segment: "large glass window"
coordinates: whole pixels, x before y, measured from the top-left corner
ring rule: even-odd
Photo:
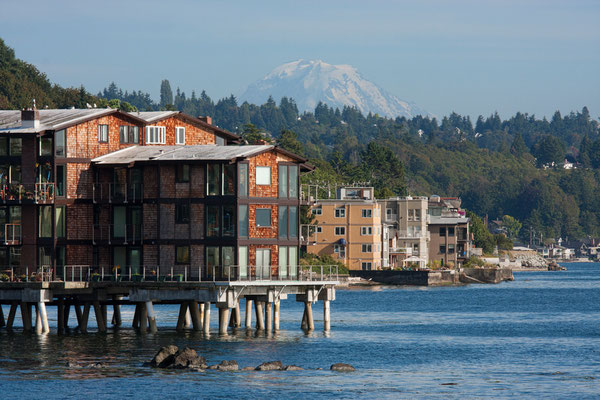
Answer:
[[[234,205],[224,205],[223,208],[223,224],[222,231],[224,237],[233,237],[235,234],[235,214]]]
[[[230,246],[223,246],[221,249],[221,262],[223,266],[228,266],[235,265],[234,251],[234,247]]]
[[[166,134],[166,128],[162,126],[147,126],[146,129],[146,144],[165,144]]]
[[[279,225],[279,238],[296,238],[298,234],[297,230],[298,228],[297,220],[298,216],[296,206],[280,206],[278,219]]]
[[[286,279],[288,275],[288,247],[286,246],[279,246],[278,258],[279,264],[279,277],[282,279]]]
[[[248,197],[248,164],[240,163],[242,164],[238,164],[238,186],[239,196],[242,197]]]
[[[278,170],[279,195],[280,198],[287,198],[288,196],[288,166],[286,165],[279,165]]]
[[[181,183],[188,183],[190,180],[190,166],[187,164],[177,164],[176,175],[176,182]]]
[[[256,184],[259,185],[271,185],[271,168],[269,167],[261,166],[257,166],[256,169]]]
[[[53,224],[52,217],[52,206],[42,206],[38,208],[39,212],[38,217],[38,237],[43,238],[48,238],[52,237],[52,228]]]
[[[98,127],[98,141],[101,143],[108,143],[109,138],[108,129],[108,125],[104,124],[99,124]]]
[[[22,154],[22,139],[20,138],[10,138],[10,155],[13,156],[21,156]]]
[[[66,155],[65,131],[66,130],[60,130],[56,132],[55,133],[55,153],[56,157],[65,157]]]
[[[220,212],[221,206],[210,205],[206,207],[206,230],[207,228],[206,237],[220,237]]]
[[[213,196],[220,195],[220,164],[207,164],[207,194]]]
[[[236,164],[231,164],[229,165],[223,165],[223,186],[222,193],[225,195],[235,195],[235,184]]]
[[[66,235],[66,213],[65,206],[59,206],[61,207],[56,207],[55,211],[56,223],[56,237],[59,238],[64,238]]]
[[[298,167],[297,165],[293,165],[288,167],[289,183],[289,197],[292,198],[297,198],[298,196]]]
[[[290,206],[289,209],[289,237],[292,238],[297,238],[298,234],[298,218],[297,207],[295,206]]]
[[[289,247],[288,250],[289,275],[292,279],[296,277],[297,277],[298,263],[298,248],[296,247]]]
[[[242,279],[247,278],[248,274],[248,247],[246,246],[239,246],[238,251],[238,257],[239,275],[240,279]]]
[[[270,227],[271,225],[271,208],[256,208],[256,226],[259,227]]]
[[[179,204],[176,204],[175,209],[176,213],[176,223],[179,224],[188,224],[190,221],[190,207],[188,203],[183,203]]]
[[[216,266],[220,265],[219,248],[218,246],[207,246],[206,249],[206,265],[209,267]]]
[[[279,210],[278,221],[279,222],[278,231],[279,238],[287,238],[288,236],[288,207],[286,206],[279,206]]]
[[[39,139],[39,156],[51,156],[53,155],[52,144],[52,138],[50,137],[43,137]]]
[[[238,222],[239,236],[242,237],[248,237],[248,206],[246,205],[239,205],[238,210]]]
[[[66,165],[57,165],[56,170],[56,195],[59,197],[64,197],[65,195],[66,172]]]
[[[298,198],[298,167],[295,165],[279,165],[279,197],[284,198]]]
[[[0,137],[0,156],[7,156],[9,155],[9,151],[8,144],[9,138],[7,137]]]

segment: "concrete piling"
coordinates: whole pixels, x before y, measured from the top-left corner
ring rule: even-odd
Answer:
[[[120,305],[118,302],[120,301],[122,297],[120,296],[113,296],[113,313],[112,322],[113,326],[118,327],[122,326],[122,319],[121,314]]]
[[[65,327],[64,315],[65,307],[65,303],[63,298],[59,298],[58,300],[57,307],[57,332],[59,335],[64,333]]]
[[[256,322],[256,329],[260,331],[264,330],[265,328],[264,319],[263,302],[257,300],[256,302],[255,300],[255,312],[257,321]]]
[[[24,331],[32,331],[31,312],[30,304],[25,302],[21,302],[20,305],[22,319],[23,323],[23,327]]]
[[[229,308],[225,307],[219,308],[218,307],[219,313],[219,334],[222,335],[226,335],[227,333],[227,328],[229,313]]]
[[[253,301],[250,299],[246,298],[245,307],[245,325],[246,329],[251,329],[252,327],[251,318],[252,320],[252,311]]]
[[[99,301],[95,300],[93,303],[94,310],[98,328],[98,331],[103,333],[107,331],[106,325],[106,321],[104,317],[104,313]]]
[[[273,306],[272,302],[266,302],[265,311],[265,320],[266,329],[267,333],[271,333],[273,329]]]
[[[306,320],[307,324],[307,328],[310,332],[314,330],[314,322],[312,310],[312,302],[305,302]]]
[[[202,321],[200,313],[199,306],[197,301],[192,301],[188,303],[188,308],[190,312],[191,315],[192,325],[194,331],[201,331],[202,329]]]
[[[139,304],[136,304],[135,307],[134,316],[132,322],[132,328],[137,329],[139,329],[140,325],[140,308]]]
[[[140,310],[140,333],[145,334],[146,334],[148,326],[148,310],[146,306],[146,303],[141,303],[139,304]]]
[[[155,314],[152,301],[147,301],[144,308],[147,310],[147,316],[149,327],[151,333],[157,333],[156,314]]]
[[[64,316],[63,325],[63,329],[64,331],[68,331],[69,329],[69,323],[70,309],[71,305],[69,301],[65,301],[63,314]]]
[[[5,321],[3,309],[1,304],[0,306],[0,327],[4,327],[5,325]]]
[[[279,331],[280,327],[280,301],[278,298],[274,303],[274,314],[273,325],[273,329],[275,332]]]
[[[185,326],[185,319],[187,311],[188,306],[188,302],[182,302],[180,305],[179,314],[176,329],[179,332],[183,330]]]
[[[18,306],[18,302],[13,302],[10,308],[6,326],[8,330],[12,330]]]
[[[326,332],[330,331],[330,301],[328,300],[324,300],[323,303],[323,310],[324,314],[323,318],[324,324],[324,331]]]
[[[38,303],[39,314],[40,314],[42,326],[42,333],[49,333],[50,331],[47,314],[46,305],[44,301]]]
[[[42,334],[43,330],[41,313],[40,311],[39,304],[36,304],[35,307],[36,318],[35,319],[35,333],[38,335]]]
[[[209,302],[205,302],[204,305],[204,312],[203,329],[204,333],[208,335],[210,332],[210,309],[211,303]]]

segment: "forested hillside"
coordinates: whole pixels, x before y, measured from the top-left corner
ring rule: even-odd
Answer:
[[[334,109],[320,103],[313,112],[299,113],[293,99],[283,97],[278,104],[273,98],[261,105],[239,104],[233,95],[215,102],[204,92],[188,96],[178,88],[173,93],[168,80],[162,80],[160,101],[155,102],[150,95],[141,91],[125,92],[112,83],[94,98],[83,89],[65,89],[52,84],[33,66],[14,58],[14,52],[0,41],[0,109],[29,107],[34,97],[39,107],[84,107],[89,104],[144,110],[177,109],[192,115],[209,115],[220,127],[239,133],[251,142],[264,135],[290,150],[307,156],[318,168],[302,179],[317,182],[369,182],[375,186],[380,197],[404,194],[458,196],[463,199],[463,206],[482,216],[492,219],[510,215],[523,223],[522,235],[527,236],[530,228],[547,238],[579,238],[600,236],[600,133],[598,121],[591,117],[587,108],[563,116],[557,111],[549,121],[523,112],[503,121],[496,113],[486,117],[481,116],[473,123],[470,118],[453,113],[441,119],[417,117],[389,119],[370,114],[364,115],[354,108]],[[566,170],[561,167],[565,158],[577,164],[577,169]]]

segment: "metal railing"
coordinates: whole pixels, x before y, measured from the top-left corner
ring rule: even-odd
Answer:
[[[4,281],[13,282],[50,282],[55,279],[52,268],[48,264],[40,267],[31,267],[10,266],[0,267],[0,282]]]
[[[54,201],[55,195],[55,183],[33,183],[31,184],[6,184],[0,186],[0,201],[5,202],[15,201],[20,202],[29,201],[37,203],[50,203]]]
[[[93,203],[99,202],[118,203],[141,202],[143,199],[143,184],[139,183],[135,184],[107,183],[95,183],[93,186]]]
[[[5,245],[17,245],[21,243],[21,224],[5,224],[3,234],[3,241]]]
[[[425,231],[423,230],[421,231],[397,231],[396,234],[398,239],[415,238],[430,238],[430,234],[429,231]]]
[[[142,224],[94,224],[92,231],[92,239],[93,245],[101,241],[105,241],[111,245],[113,241],[119,243],[125,244],[136,243],[141,243],[143,239],[143,228]]]

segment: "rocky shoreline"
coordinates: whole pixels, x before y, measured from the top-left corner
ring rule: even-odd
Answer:
[[[264,362],[255,367],[251,366],[240,368],[239,364],[234,360],[224,360],[217,364],[212,365],[208,365],[206,359],[198,354],[196,350],[187,347],[180,349],[174,345],[170,345],[161,348],[156,354],[150,362],[143,364],[146,366],[163,369],[182,369],[198,372],[203,372],[207,370],[211,370],[231,372],[236,371],[301,371],[306,369],[296,365],[285,365],[280,361],[270,361]],[[344,363],[335,363],[330,366],[330,371],[343,372],[352,372],[356,370],[352,365]],[[323,368],[317,368],[319,371]]]

